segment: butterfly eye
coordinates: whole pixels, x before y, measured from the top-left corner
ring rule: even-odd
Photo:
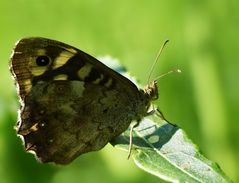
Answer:
[[[49,64],[50,60],[47,56],[38,56],[36,59],[36,64],[39,66],[47,66]]]

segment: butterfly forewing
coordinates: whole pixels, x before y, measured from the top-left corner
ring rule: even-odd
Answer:
[[[121,88],[127,91],[128,94],[134,96],[138,90],[136,86],[126,78],[111,69],[107,67],[96,59],[80,50],[66,44],[53,40],[42,38],[26,38],[21,40],[17,43],[15,48],[10,62],[12,71],[16,78],[20,87],[20,96],[22,97],[26,95],[31,87],[31,85],[40,80],[80,80],[86,82],[90,82],[95,84],[104,85],[109,87],[117,84]],[[47,56],[50,60],[48,65],[42,66],[37,65],[36,60],[43,56]]]

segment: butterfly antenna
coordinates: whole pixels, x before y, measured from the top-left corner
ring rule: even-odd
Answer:
[[[153,68],[154,69],[157,62],[164,48],[169,41],[170,40],[166,40],[162,46],[161,47],[157,54],[157,55],[152,66],[151,67],[148,79],[148,85],[149,83],[153,72]]]
[[[163,77],[172,73],[179,73],[183,72],[179,69],[173,69],[175,70],[171,70],[167,72],[162,74],[154,79],[156,81]]]

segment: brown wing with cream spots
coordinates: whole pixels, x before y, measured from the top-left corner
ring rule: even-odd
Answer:
[[[42,38],[25,38],[17,42],[10,60],[10,67],[13,75],[17,82],[19,90],[19,94],[22,100],[24,100],[24,97],[28,94],[31,89],[31,87],[40,81],[65,80],[76,80],[83,81],[87,83],[91,83],[117,89],[117,88],[126,92],[133,97],[138,94],[138,90],[136,86],[129,80],[106,66],[93,57],[87,54],[80,50],[66,44],[56,41],[48,39]]]
[[[19,87],[19,94],[24,104],[21,109],[19,115],[19,122],[17,128],[17,133],[23,137],[26,150],[34,151],[39,159],[43,162],[53,162],[63,164],[69,163],[79,155],[87,152],[101,149],[111,140],[127,129],[131,121],[138,118],[137,114],[143,114],[145,105],[140,98],[140,93],[135,85],[126,78],[106,66],[91,56],[77,49],[63,43],[43,38],[27,38],[19,41],[14,50],[10,63],[12,73]]]

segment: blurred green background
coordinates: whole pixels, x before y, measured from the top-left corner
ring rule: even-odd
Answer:
[[[165,39],[171,39],[154,71],[154,78],[165,72],[177,67],[182,70],[182,75],[175,74],[162,78],[159,82],[160,97],[158,104],[168,120],[177,124],[185,130],[188,135],[200,148],[203,153],[210,159],[218,163],[228,176],[232,178],[235,182],[239,182],[238,156],[239,152],[239,85],[237,79],[239,79],[239,35],[239,1],[233,0],[213,0],[209,1],[189,0],[176,0],[172,1],[154,0],[133,0],[129,1],[101,0],[16,0],[12,1],[6,0],[0,0],[0,183],[7,183],[49,183],[73,183],[82,182],[86,183],[99,182],[115,183],[122,182],[160,182],[160,180],[138,169],[131,160],[126,161],[127,153],[118,151],[109,145],[100,152],[89,153],[80,157],[68,166],[62,166],[44,165],[37,163],[32,155],[24,152],[20,139],[16,136],[13,128],[17,118],[18,101],[14,85],[8,67],[8,60],[15,42],[22,37],[31,36],[42,36],[62,41],[75,46],[94,56],[110,55],[118,59],[127,67],[131,74],[136,76],[142,84],[146,84],[150,69],[158,49]]]

